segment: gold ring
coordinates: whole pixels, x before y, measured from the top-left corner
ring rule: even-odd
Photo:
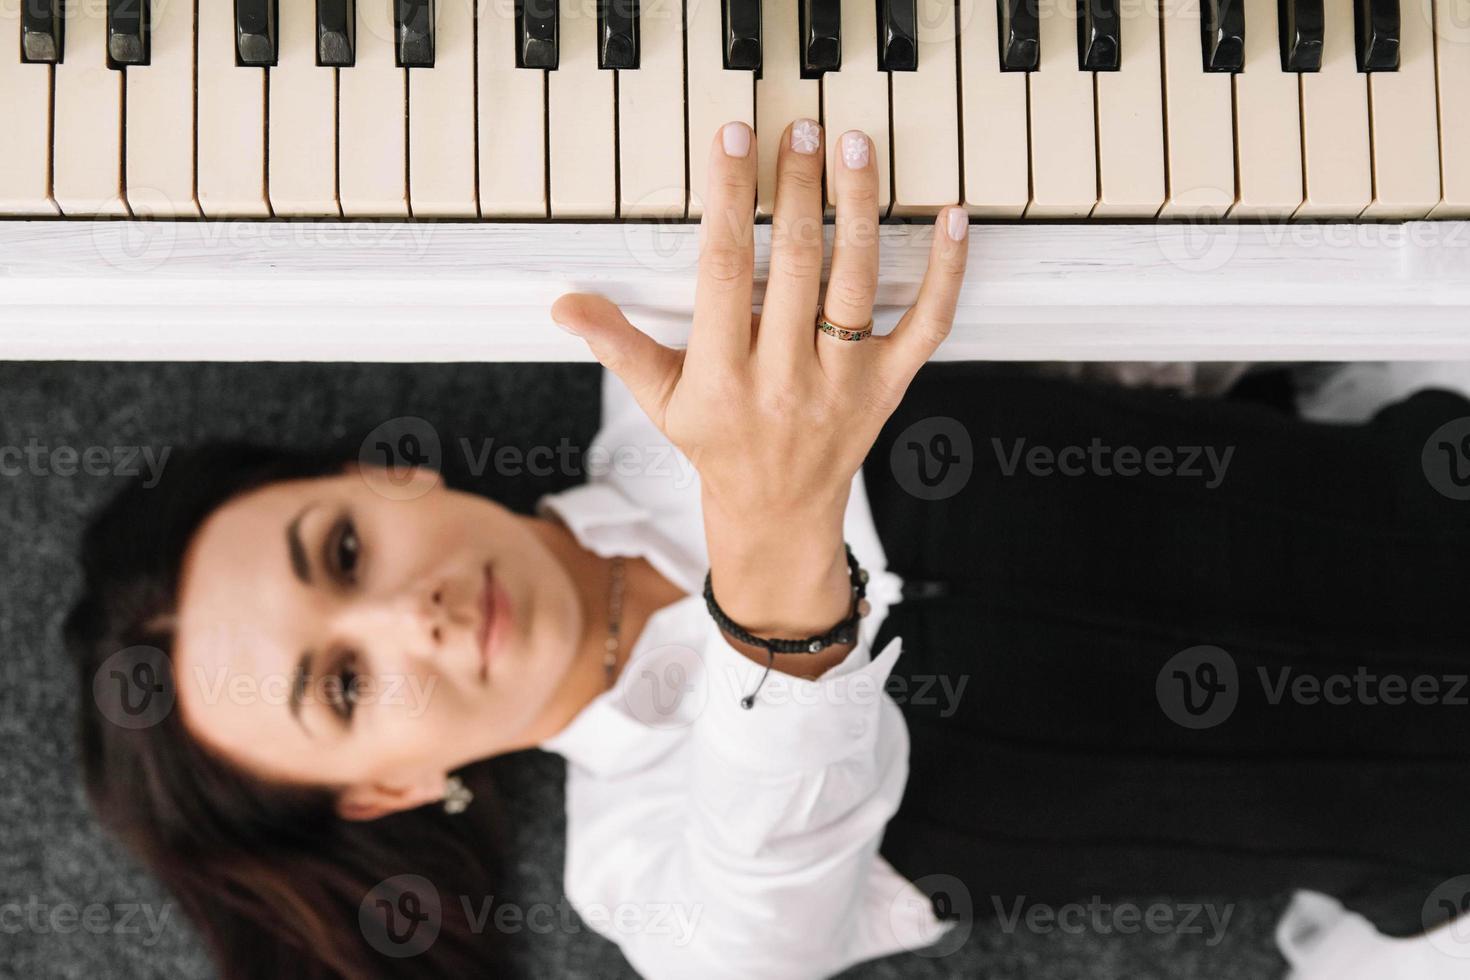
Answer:
[[[854,342],[861,341],[872,333],[873,323],[871,318],[863,328],[855,330],[843,327],[833,323],[826,318],[820,307],[816,317],[816,326],[820,331],[840,340]]]

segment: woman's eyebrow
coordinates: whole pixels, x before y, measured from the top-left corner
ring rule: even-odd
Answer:
[[[292,679],[289,695],[288,707],[291,715],[310,737],[310,733],[301,717],[301,708],[303,697],[311,678],[312,670],[311,666],[312,656],[311,651],[304,651],[298,661]]]
[[[318,503],[312,502],[302,509],[287,525],[286,534],[289,557],[293,572],[299,581],[307,585],[311,585],[311,571],[307,553],[300,534],[300,526],[303,519]]]

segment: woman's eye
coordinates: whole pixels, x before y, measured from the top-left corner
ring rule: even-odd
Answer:
[[[333,710],[345,721],[351,720],[358,699],[360,675],[358,670],[356,654],[345,655],[333,675],[335,683],[330,685],[329,702]]]
[[[340,581],[350,584],[355,582],[360,556],[361,543],[354,523],[350,517],[344,517],[334,526],[332,534],[329,539],[329,549],[328,561],[334,575]]]

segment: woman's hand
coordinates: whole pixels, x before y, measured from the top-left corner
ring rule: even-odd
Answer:
[[[726,124],[711,145],[694,318],[686,351],[665,348],[632,326],[617,307],[599,296],[572,293],[557,300],[552,318],[585,340],[598,360],[622,379],[649,417],[690,460],[700,474],[716,594],[731,617],[751,630],[774,629],[793,635],[825,629],[846,615],[849,594],[841,534],[849,484],[918,370],[948,334],[966,263],[967,216],[961,208],[947,208],[937,219],[929,266],[917,301],[891,333],[854,342],[837,339],[816,329],[823,257],[822,138],[816,123],[800,119],[781,133],[769,279],[761,315],[752,316],[757,155],[751,130],[742,123]],[[879,269],[877,169],[871,142],[862,132],[843,135],[835,175],[836,235],[823,313],[834,324],[858,330],[870,323]],[[814,610],[810,589],[825,597]]]

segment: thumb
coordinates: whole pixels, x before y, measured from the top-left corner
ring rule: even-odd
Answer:
[[[664,404],[672,388],[683,358],[679,352],[658,343],[631,324],[616,305],[601,295],[570,293],[559,297],[551,308],[552,319],[570,332],[582,338],[598,361],[621,379],[650,418],[661,425]]]

